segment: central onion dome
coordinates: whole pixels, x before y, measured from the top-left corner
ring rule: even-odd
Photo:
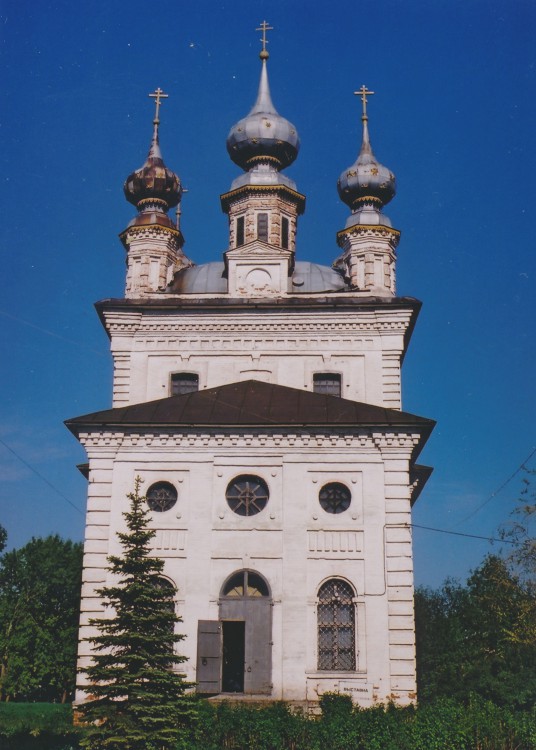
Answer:
[[[339,195],[342,201],[352,209],[352,215],[347,222],[347,226],[351,224],[377,224],[390,225],[389,219],[381,213],[381,208],[393,198],[396,192],[396,182],[395,175],[386,167],[379,163],[372,151],[370,143],[368,127],[368,117],[364,106],[364,112],[362,117],[363,127],[363,135],[361,149],[356,162],[341,173],[337,185]]]
[[[182,187],[179,177],[165,165],[160,149],[158,128],[159,120],[157,116],[154,121],[154,130],[148,156],[143,166],[129,175],[124,183],[124,193],[127,201],[136,206],[139,212],[138,216],[130,222],[129,226],[135,225],[158,224],[175,228],[173,221],[167,215],[167,211],[179,204],[182,196]]]
[[[295,126],[277,112],[271,100],[267,70],[268,53],[264,48],[260,54],[262,68],[257,99],[249,114],[232,127],[226,141],[227,149],[232,161],[246,172],[260,162],[270,162],[278,172],[284,169],[296,159],[299,150],[300,142]]]

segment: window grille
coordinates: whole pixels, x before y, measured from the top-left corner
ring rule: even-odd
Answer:
[[[257,216],[257,238],[262,241],[268,242],[268,213],[258,213]]]
[[[174,486],[167,482],[157,482],[149,487],[146,496],[147,504],[152,511],[163,512],[170,510],[174,506],[177,501],[178,495],[177,491]]]
[[[355,606],[353,601],[354,593],[350,585],[338,579],[330,579],[320,587],[317,613],[318,621],[318,669],[332,671],[355,671]]]
[[[183,395],[189,393],[199,391],[199,377],[197,374],[189,373],[173,373],[171,376],[171,395]]]
[[[332,482],[323,486],[319,493],[319,501],[322,508],[328,513],[337,514],[344,512],[350,506],[351,500],[351,492],[344,484],[336,482]]]
[[[251,475],[241,475],[230,482],[226,491],[226,499],[229,506],[236,514],[243,516],[249,516],[254,515],[263,510],[267,503],[269,498],[269,493],[267,485],[261,478]]]

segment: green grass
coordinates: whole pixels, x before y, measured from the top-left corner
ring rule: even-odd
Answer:
[[[73,727],[73,718],[72,709],[69,704],[25,703],[9,703],[0,703],[0,750],[78,750],[78,739],[81,731]]]

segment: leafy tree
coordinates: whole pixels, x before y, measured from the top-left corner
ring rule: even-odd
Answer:
[[[465,699],[473,692],[499,705],[518,707],[531,707],[536,691],[536,642],[534,627],[536,611],[534,597],[525,584],[509,570],[506,562],[499,557],[489,555],[469,579],[465,587],[449,581],[437,592],[419,589],[416,596],[416,619],[418,686],[420,698],[425,701],[444,696]]]
[[[164,561],[150,556],[150,542],[156,532],[147,528],[148,512],[144,505],[145,498],[140,495],[140,479],[136,478],[135,491],[127,496],[131,503],[129,511],[123,514],[126,521],[127,532],[118,534],[123,551],[122,556],[109,556],[109,569],[118,583],[98,590],[110,615],[91,621],[100,634],[88,640],[94,645],[93,663],[86,670],[91,684],[89,700],[79,707],[86,722],[91,723],[88,736],[82,743],[83,747],[93,750],[165,750],[178,748],[184,737],[185,729],[194,719],[195,711],[192,701],[185,693],[190,686],[174,668],[186,659],[174,652],[174,645],[185,637],[174,633],[174,626],[181,621],[172,605],[175,588],[160,584]]]
[[[525,469],[525,475],[523,479],[523,485],[518,502],[510,515],[510,522],[502,526],[500,532],[504,540],[513,544],[513,548],[509,553],[507,559],[512,567],[536,597],[536,490],[531,480],[536,474],[536,470]]]
[[[0,524],[0,552],[2,552],[5,548],[7,541],[7,533],[6,529],[2,526]]]
[[[22,548],[5,553],[0,559],[0,696],[3,700],[48,701],[65,701],[74,693],[82,559],[82,546],[54,535],[46,538],[34,538]]]

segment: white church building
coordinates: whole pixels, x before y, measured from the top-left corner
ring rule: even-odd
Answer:
[[[110,340],[114,366],[112,408],[66,421],[88,455],[88,497],[79,657],[82,686],[76,700],[84,700],[84,667],[91,658],[91,618],[102,617],[103,606],[95,590],[110,583],[106,557],[121,552],[116,533],[124,529],[123,515],[136,477],[141,476],[155,531],[154,554],[165,561],[164,576],[177,587],[177,611],[184,621],[177,626],[186,637],[179,647],[188,660],[181,668],[202,695],[254,700],[284,700],[307,706],[328,690],[348,694],[362,707],[388,700],[407,705],[416,698],[411,508],[432,470],[415,463],[435,423],[401,410],[401,367],[421,303],[395,294],[395,264],[399,234],[382,210],[395,194],[395,176],[374,157],[368,137],[367,88],[361,87],[363,138],[358,159],[339,176],[338,193],[349,209],[348,219],[337,235],[338,250],[325,266],[301,260],[297,245],[297,224],[306,200],[284,171],[299,154],[297,129],[274,109],[268,85],[266,44],[262,44],[259,95],[250,113],[231,128],[226,145],[231,159],[242,170],[220,201],[229,218],[228,248],[220,261],[197,265],[183,254],[183,234],[167,213],[181,202],[180,178],[164,164],[159,145],[159,109],[164,93],[157,89],[153,137],[146,163],[125,180],[125,196],[139,212],[120,236],[126,251],[127,270],[125,298],[103,300],[96,305]]]

